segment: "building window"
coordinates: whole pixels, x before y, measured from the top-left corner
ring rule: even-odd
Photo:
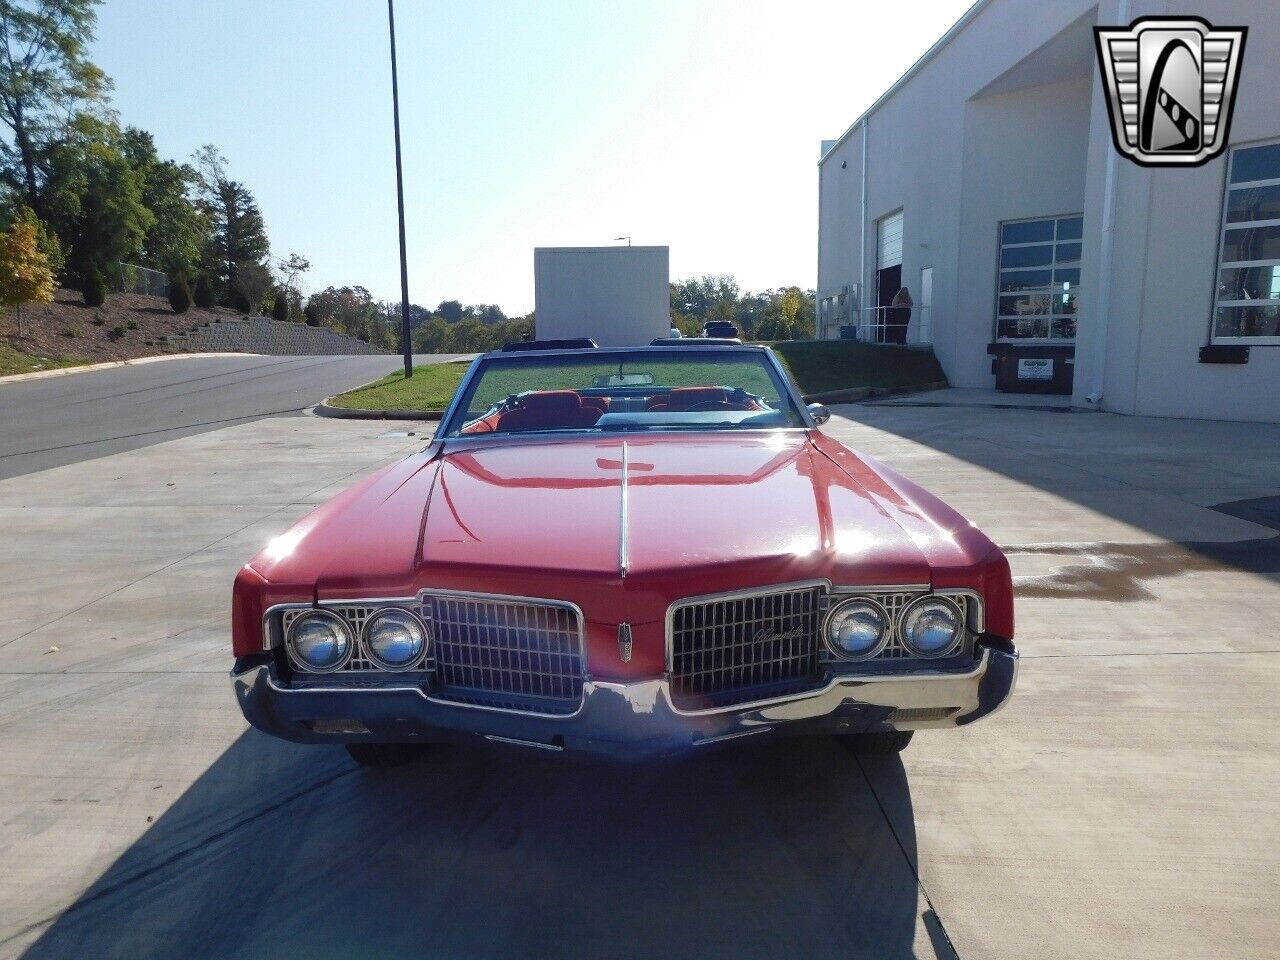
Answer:
[[[1080,274],[1082,215],[1003,222],[1000,227],[999,274],[996,313],[996,337],[1001,340],[1041,340],[1072,341],[1075,337]]]
[[[1231,151],[1223,214],[1212,332],[1214,343],[1280,344],[1280,142],[1267,145],[1235,148]]]

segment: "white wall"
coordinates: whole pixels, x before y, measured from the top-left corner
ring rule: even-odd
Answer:
[[[955,387],[994,387],[987,345],[994,339],[999,225],[1002,221],[1081,213],[1084,207],[1085,171],[1089,132],[1091,77],[1086,74],[1054,83],[975,99],[966,104],[963,177],[956,309],[950,325],[934,334],[951,332],[940,353],[949,356]]]
[[[646,345],[653,339],[666,336],[670,328],[669,248],[664,246],[617,246],[609,247],[540,248],[534,249],[536,337],[542,339],[590,337],[601,346],[625,346]]]
[[[1241,420],[1280,421],[1280,346],[1253,346],[1246,365],[1201,364],[1198,350],[1208,342],[1215,284],[1221,210],[1226,174],[1226,154],[1196,169],[1143,169],[1124,159],[1116,158],[1116,210],[1105,362],[1100,381],[1095,354],[1097,327],[1082,325],[1078,344],[1074,401],[1076,405],[1142,415]],[[1201,0],[1194,12],[1216,24],[1249,26],[1230,137],[1231,145],[1280,139],[1280,116],[1275,95],[1280,83],[1280,7],[1239,0]],[[1086,224],[1101,223],[1106,156],[1113,148],[1100,88],[1094,95]],[[1130,2],[1128,17],[1180,12],[1161,0]],[[1118,22],[1117,0],[1103,0],[1099,22]],[[1085,399],[1101,383],[1102,399],[1097,406]]]
[[[917,295],[921,267],[934,266],[932,327],[935,351],[953,384],[989,386],[992,382],[986,346],[992,337],[994,276],[992,265],[961,289],[961,251],[972,249],[995,264],[995,228],[976,219],[999,184],[978,174],[965,177],[966,152],[983,153],[980,143],[965,132],[971,113],[968,102],[1094,7],[1094,0],[997,0],[985,8],[931,60],[870,115],[865,126],[868,174],[866,211],[860,209],[863,128],[854,131],[828,153],[820,167],[818,291],[825,292],[847,283],[863,282],[863,305],[871,305],[874,294],[875,220],[901,207],[904,211],[903,283]],[[1066,164],[1083,155],[1081,146],[1065,153],[1055,147],[1087,128],[1087,102],[1065,112],[1058,108],[1048,115],[1036,113],[1047,95],[1032,94],[1032,106],[1021,108],[1015,100],[1028,95],[1021,89],[1005,96],[1004,103],[1037,122],[1047,142],[1010,144],[1010,159],[978,158],[1014,168],[1023,186],[1019,200],[1001,209],[1048,207],[1018,216],[1059,213],[1063,197],[1032,195],[1039,182],[1031,178],[1029,164]],[[979,104],[971,119],[997,133],[1000,124],[992,111]],[[1042,77],[1027,77],[1021,82],[1031,90],[1065,80],[1050,73]],[[1083,196],[1083,170],[1073,180],[1075,194]],[[867,251],[861,250],[861,215],[866,219]],[[965,194],[970,188],[980,194],[971,201]],[[962,231],[962,200],[967,213]]]

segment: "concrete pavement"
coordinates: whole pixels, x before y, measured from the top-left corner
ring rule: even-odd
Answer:
[[[185,358],[73,373],[31,381],[0,383],[0,479],[139,447],[266,416],[277,416],[297,412],[327,397],[381,377],[402,366],[397,356],[313,357],[222,355]],[[417,355],[417,363],[439,362],[457,355]]]
[[[229,582],[242,560],[308,509],[373,467],[417,447],[416,426],[295,417],[258,420],[0,481],[0,600],[9,616],[0,625],[0,958],[373,956],[976,957],[1272,957],[1280,932],[1280,578],[1267,498],[1280,496],[1280,429],[1265,426],[1145,420],[1050,411],[839,407],[828,431],[903,471],[952,503],[1008,549],[1018,582],[1018,642],[1024,654],[1018,694],[996,718],[958,731],[919,735],[902,759],[858,762],[830,742],[778,741],[656,767],[608,767],[505,752],[442,750],[429,762],[376,775],[354,768],[341,750],[280,744],[245,728],[228,690]]]

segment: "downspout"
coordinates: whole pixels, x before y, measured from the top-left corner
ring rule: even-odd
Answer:
[[[1105,378],[1114,233],[1117,151],[1107,138],[1107,156],[1104,174],[1104,189],[1099,257],[1099,268],[1092,365],[1092,387],[1085,400],[1096,409],[1101,409]],[[1122,25],[1128,21],[1128,0],[1119,0],[1117,10],[1117,19]]]
[[[869,117],[864,117],[862,124],[861,169],[860,225],[860,254],[858,314],[853,320],[855,327],[860,330],[867,286],[866,281],[866,247],[867,225],[867,167],[868,149],[867,145]]]

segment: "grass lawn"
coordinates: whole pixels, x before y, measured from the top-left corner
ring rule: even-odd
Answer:
[[[406,380],[402,370],[389,375],[381,380],[334,397],[330,402],[332,406],[353,409],[403,411],[441,410],[447,406],[469,364],[465,362],[415,365],[413,378]]]
[[[37,357],[19,350],[0,338],[0,376],[6,376],[81,365],[86,361]]]
[[[771,344],[805,395],[859,387],[903,388],[945,381],[946,377],[932,352],[912,350],[905,347],[869,344],[857,341],[790,341]]]
[[[858,387],[908,387],[946,380],[933,353],[892,346],[878,346],[852,341],[797,341],[771,344],[805,395]],[[332,398],[331,405],[353,409],[400,411],[440,410],[447,406],[468,365],[464,362],[414,366],[414,377],[407,381],[399,371],[376,382]],[[614,365],[579,365],[573,370],[547,370],[547,388],[582,385],[589,386],[592,375],[619,372]],[[507,383],[501,372],[495,371],[485,379],[493,395],[474,398],[481,409],[509,392],[537,387],[527,372]],[[678,384],[688,369],[646,359],[643,367],[663,383]],[[764,376],[760,383],[744,382],[739,385],[767,395],[773,391]],[[728,377],[726,382],[738,382],[740,378]],[[758,372],[754,369],[743,372],[743,376]]]

